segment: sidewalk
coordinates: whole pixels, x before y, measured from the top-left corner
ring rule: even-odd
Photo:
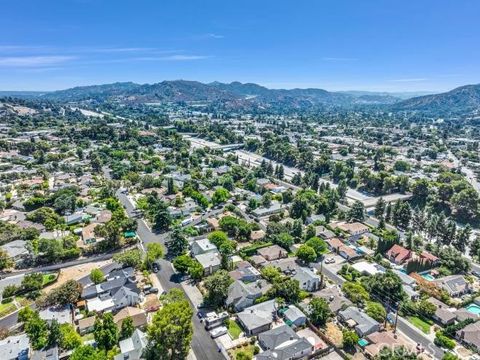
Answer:
[[[159,294],[162,294],[164,290],[158,278],[155,273],[153,273],[149,275],[149,278],[152,283],[152,286],[158,288],[159,290]]]
[[[203,303],[203,296],[199,289],[196,286],[192,285],[186,281],[185,281],[180,284],[194,306],[196,307]]]

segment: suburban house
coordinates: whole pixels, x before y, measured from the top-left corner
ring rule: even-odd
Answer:
[[[131,337],[120,341],[119,345],[120,349],[120,353],[114,357],[114,360],[134,360],[141,359],[144,351],[147,345],[147,337],[145,333],[138,329],[135,330]]]
[[[201,265],[204,270],[204,275],[211,275],[221,267],[221,259],[220,255],[217,250],[216,252],[210,252],[196,255],[194,257]]]
[[[351,306],[346,309],[339,312],[338,316],[341,321],[351,328],[354,328],[357,333],[361,338],[372,333],[380,330],[380,324],[375,320],[365,313],[359,310],[358,308]]]
[[[233,307],[236,312],[243,311],[247,307],[252,306],[257,298],[258,298],[265,294],[271,287],[269,283],[262,279],[255,282],[250,283],[246,284],[239,280],[234,281],[229,287],[228,291],[228,295],[226,301],[226,305],[229,307]]]
[[[50,323],[55,320],[60,324],[73,324],[73,315],[71,307],[67,305],[68,306],[54,306],[48,307],[39,311],[40,318]]]
[[[246,261],[241,261],[236,265],[236,269],[229,272],[230,277],[231,277],[235,280],[239,280],[248,282],[252,282],[257,280],[261,278],[261,273],[248,262]]]
[[[97,240],[94,229],[99,225],[95,223],[93,223],[86,226],[82,229],[82,238],[85,245],[92,244],[97,242]]]
[[[339,248],[345,245],[339,238],[333,237],[331,238],[325,240],[325,241],[330,251],[332,251],[336,253],[338,253]]]
[[[26,334],[20,334],[22,335],[10,336],[0,341],[0,359],[5,360],[28,360],[30,357],[30,348],[29,339]]]
[[[92,316],[78,320],[78,324],[77,329],[80,335],[84,335],[93,331],[94,330],[95,316]]]
[[[26,248],[26,244],[27,242],[23,240],[15,240],[1,246],[0,248],[4,250],[11,259],[17,264],[21,263],[28,255],[29,253],[28,249]]]
[[[339,311],[352,305],[352,302],[343,295],[337,286],[333,286],[328,288],[325,288],[315,293],[315,295],[322,298],[327,301],[329,307],[331,311],[335,314]],[[308,310],[308,304],[307,307]]]
[[[120,330],[123,322],[127,318],[131,318],[135,328],[141,328],[147,325],[147,316],[146,312],[142,309],[135,307],[127,306],[114,315],[114,321]]]
[[[454,323],[456,319],[456,315],[452,310],[451,312],[448,306],[449,305],[447,305],[433,297],[429,297],[428,301],[436,306],[436,310],[434,315],[432,316],[434,320],[445,326],[449,325]]]
[[[294,305],[289,305],[288,307],[283,313],[284,318],[287,325],[294,327],[298,327],[302,326],[306,324],[307,318],[305,314],[297,307]]]
[[[309,268],[301,267],[297,267],[295,275],[293,275],[293,279],[298,280],[300,288],[303,290],[312,292],[317,290],[320,286],[321,278],[311,270]]]
[[[390,331],[383,331],[381,332],[375,332],[367,336],[366,338],[369,343],[365,348],[365,352],[369,358],[375,358],[385,346],[392,348],[403,346],[410,351],[414,351],[416,344],[397,331],[396,335]]]
[[[438,265],[438,264],[440,260],[438,257],[432,254],[427,251],[423,250],[419,256],[421,260],[428,262],[430,262],[430,263],[432,267]]]
[[[315,229],[315,235],[325,240],[327,240],[335,237],[336,236],[335,233],[323,226],[316,226]]]
[[[277,311],[276,300],[275,299],[264,302],[248,307],[241,312],[237,314],[240,323],[245,331],[247,336],[252,336],[268,330],[271,328],[272,324],[277,318]]]
[[[358,237],[363,234],[367,233],[370,230],[369,227],[363,224],[358,222],[349,223],[343,222],[339,222],[341,223],[336,224],[336,228],[337,228],[347,233],[352,237]]]
[[[68,215],[64,217],[66,225],[72,225],[77,224],[82,222],[84,218],[84,214],[82,213],[73,213],[75,214]]]
[[[459,297],[463,295],[471,292],[471,288],[469,283],[465,280],[464,276],[460,275],[452,275],[433,280],[432,282],[443,289],[446,290],[451,297]]]
[[[313,353],[314,349],[313,345],[305,338],[298,335],[287,325],[283,325],[262,333],[258,335],[258,340],[260,347],[265,351],[256,355],[254,359],[261,360],[268,360],[272,359],[281,360],[299,359],[304,358]]]
[[[278,259],[287,257],[288,255],[287,251],[281,247],[277,245],[272,245],[267,247],[266,247],[256,250],[258,251],[256,252],[268,261],[276,260]]]
[[[338,248],[338,254],[342,257],[346,259],[347,261],[351,261],[362,257],[363,255],[360,253],[355,249],[354,248],[347,245],[342,245],[342,246]]]
[[[375,263],[370,263],[366,261],[361,261],[356,263],[352,264],[352,268],[353,268],[359,272],[360,274],[368,276],[372,276],[378,273],[385,272],[385,270],[382,266]]]
[[[193,256],[206,253],[217,252],[217,247],[206,238],[194,241],[190,244],[191,253]]]
[[[259,218],[281,213],[285,210],[279,202],[272,202],[272,203],[268,208],[262,207],[257,208],[252,211],[252,215],[256,218],[258,219]]]
[[[127,306],[136,306],[140,301],[140,291],[137,287],[133,268],[126,268],[124,269],[115,270],[109,273],[104,282],[96,285],[92,284],[83,288],[82,294],[82,298],[86,300],[88,310],[96,312],[119,310]]]
[[[456,338],[462,343],[466,345],[471,346],[480,351],[480,322],[476,322],[466,326],[462,329],[456,332]]]
[[[393,262],[398,265],[401,265],[411,258],[412,254],[413,253],[409,250],[397,244],[395,244],[391,249],[387,251],[386,256],[391,262]]]

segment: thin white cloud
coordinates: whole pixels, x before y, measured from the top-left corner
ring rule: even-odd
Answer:
[[[392,82],[420,82],[428,80],[427,78],[402,78],[400,79],[395,79],[389,80]]]
[[[13,57],[0,57],[0,67],[37,67],[42,67],[56,65],[64,63],[71,60],[76,58],[72,56],[15,56]]]
[[[207,37],[215,39],[221,39],[225,38],[225,36],[220,34],[211,33],[207,33],[209,34],[206,34],[206,38]]]

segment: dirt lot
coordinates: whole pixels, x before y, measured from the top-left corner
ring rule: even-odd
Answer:
[[[325,335],[337,346],[341,346],[343,341],[343,337],[342,332],[337,325],[336,325],[332,322],[330,322],[326,324],[326,331]]]
[[[107,260],[105,261],[93,262],[79,265],[62,269],[60,271],[57,281],[50,285],[45,288],[47,292],[63,284],[67,281],[72,279],[76,280],[90,274],[91,270],[95,268],[99,268],[111,262],[111,260]]]

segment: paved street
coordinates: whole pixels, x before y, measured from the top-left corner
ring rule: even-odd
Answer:
[[[397,324],[397,329],[411,339],[422,345],[426,352],[432,353],[436,359],[440,359],[443,357],[444,351],[433,343],[431,339],[429,338],[418,329],[405,319],[399,316]]]
[[[4,278],[15,277],[21,275],[33,273],[38,272],[46,272],[58,270],[64,268],[83,264],[93,262],[101,261],[111,259],[116,252],[111,252],[94,256],[86,257],[75,260],[49,265],[36,267],[4,274],[2,275]]]
[[[167,291],[173,288],[180,288],[186,295],[194,310],[194,315],[193,320],[194,332],[191,347],[197,359],[224,359],[224,356],[218,352],[218,347],[214,340],[210,338],[210,334],[206,331],[196,315],[196,307],[190,300],[187,294],[183,288],[178,277],[173,270],[171,263],[168,260],[160,259],[161,270],[156,274],[164,290]],[[137,234],[143,246],[153,242],[164,244],[168,236],[168,233],[160,234],[155,234],[149,229],[144,220],[137,220],[138,225]],[[121,203],[124,205],[129,216],[132,216],[133,206],[125,194],[117,192],[117,196]]]

